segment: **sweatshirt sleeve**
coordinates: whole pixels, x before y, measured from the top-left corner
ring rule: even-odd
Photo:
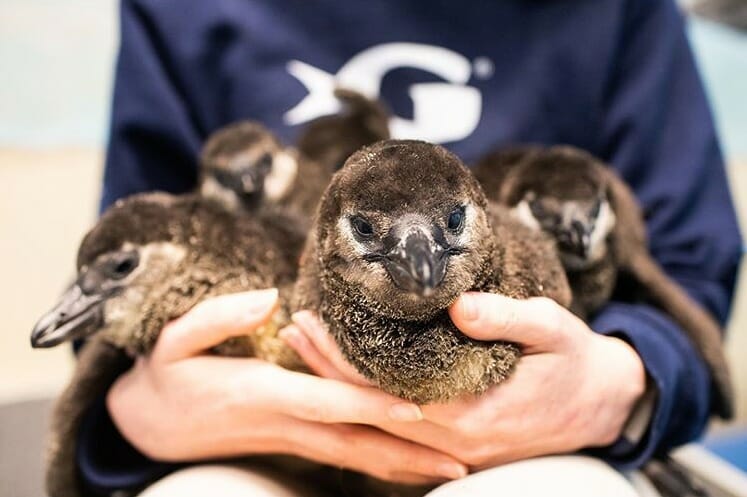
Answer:
[[[115,74],[112,110],[101,203],[102,210],[118,199],[134,193],[155,190],[182,193],[195,187],[197,175],[196,159],[202,140],[202,134],[195,114],[190,108],[189,101],[170,60],[168,50],[152,15],[135,0],[122,0],[120,9],[121,39]]]
[[[628,2],[618,48],[603,102],[601,155],[609,161],[632,187],[644,210],[652,253],[668,274],[723,324],[727,320],[742,248],[742,243],[711,114],[685,33],[683,17],[673,0],[636,0]],[[627,341],[636,349],[657,392],[656,404],[646,435],[637,443],[632,444],[622,440],[599,453],[623,469],[640,466],[653,454],[692,440],[701,434],[711,413],[712,393],[709,373],[698,353],[679,327],[660,312],[645,305],[627,302],[623,294],[618,302],[612,302],[590,323],[597,332],[614,335]]]
[[[115,73],[112,111],[101,202],[101,211],[118,199],[137,192],[157,190],[179,193],[192,189],[196,181],[196,166],[195,161],[201,141],[197,125],[170,65],[165,47],[147,11],[134,0],[122,0],[120,9],[121,41]],[[109,495],[114,491],[139,489],[174,469],[174,465],[157,463],[142,455],[123,438],[112,421],[102,398],[86,415],[79,430],[76,460],[82,486],[90,495]]]

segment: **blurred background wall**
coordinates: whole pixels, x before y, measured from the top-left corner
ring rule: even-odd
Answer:
[[[11,410],[18,402],[50,398],[64,385],[72,367],[70,348],[31,351],[27,337],[36,319],[51,305],[73,274],[76,249],[81,236],[95,218],[107,126],[112,72],[117,43],[117,1],[111,0],[0,0],[0,234],[0,258],[2,326],[0,333],[0,440],[5,444],[12,435],[24,445],[19,429],[41,429],[40,421]],[[747,229],[747,35],[704,20],[690,20],[689,32],[712,102],[728,160],[729,173],[742,224]],[[729,328],[729,352],[737,374],[741,421],[747,420],[747,298],[744,274]],[[3,473],[9,471],[8,451],[0,451]],[[3,405],[16,415],[12,422],[3,417]]]

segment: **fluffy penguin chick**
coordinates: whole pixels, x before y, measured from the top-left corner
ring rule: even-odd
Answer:
[[[616,282],[615,255],[609,243],[616,225],[616,215],[608,198],[607,178],[609,174],[606,168],[588,166],[591,157],[568,147],[544,148],[527,146],[503,149],[484,157],[473,170],[489,198],[511,208],[514,216],[530,228],[543,231],[554,239],[573,291],[572,311],[584,318],[609,300]],[[641,236],[636,230],[635,237]]]
[[[201,175],[199,191],[206,198],[216,200],[234,212],[253,212],[258,205],[282,206],[308,218],[309,213],[313,212],[322,193],[331,178],[333,170],[307,158],[294,149],[284,146],[267,128],[254,121],[243,121],[228,125],[211,134],[201,151]]]
[[[151,349],[164,325],[183,314],[200,301],[212,296],[246,290],[288,286],[295,278],[295,269],[303,238],[283,216],[235,216],[214,202],[206,201],[195,195],[142,194],[118,202],[106,212],[83,240],[78,253],[78,278],[53,309],[40,319],[33,331],[31,340],[34,347],[50,347],[67,340],[86,337],[90,338],[81,352],[73,378],[55,406],[49,440],[46,482],[48,495],[62,497],[79,495],[75,459],[75,441],[81,419],[89,405],[103,394],[131,355],[146,353]],[[276,327],[269,325],[247,338],[232,339],[216,347],[215,353],[230,355],[254,355],[290,368],[300,369],[300,361],[276,335]]]
[[[444,402],[466,394],[478,394],[509,376],[521,352],[514,344],[477,342],[463,335],[452,323],[446,310],[461,293],[471,290],[493,292],[516,298],[548,296],[567,306],[571,296],[562,267],[550,239],[521,225],[500,207],[490,208],[480,186],[459,159],[442,147],[423,142],[387,140],[355,152],[335,176],[321,200],[314,227],[304,252],[293,308],[317,310],[348,360],[363,374],[388,392],[419,403]]]
[[[730,418],[733,413],[733,397],[729,371],[724,354],[720,325],[675,282],[663,271],[650,254],[647,243],[643,216],[634,195],[623,181],[607,166],[586,152],[567,146],[557,146],[549,148],[529,147],[500,150],[485,157],[475,167],[475,175],[482,184],[489,198],[509,207],[516,218],[529,227],[546,233],[554,238],[573,292],[572,310],[584,319],[609,300],[619,277],[632,281],[637,290],[664,310],[682,327],[702,354],[712,371],[718,395],[717,408],[721,417]]]
[[[383,103],[377,100],[371,100],[354,91],[340,88],[335,91],[335,95],[344,107],[340,113],[321,117],[308,124],[301,133],[297,143],[298,148],[302,155],[321,164],[325,170],[334,171],[339,170],[349,156],[362,147],[390,137],[388,122],[390,115]]]
[[[235,216],[217,204],[195,195],[174,196],[158,193],[136,195],[117,203],[105,213],[83,240],[78,253],[78,277],[75,283],[63,296],[57,306],[39,320],[32,334],[32,346],[51,347],[66,340],[82,338],[97,333],[114,345],[134,354],[147,353],[155,342],[162,327],[169,321],[181,315],[206,297],[239,291],[289,285],[295,280],[297,257],[304,239],[301,230],[280,213],[267,211],[248,218]]]

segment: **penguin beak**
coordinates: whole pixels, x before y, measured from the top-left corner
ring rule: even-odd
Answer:
[[[88,295],[84,293],[79,285],[75,283],[62,297],[58,304],[37,322],[31,334],[31,344],[33,348],[47,348],[55,346],[65,341],[83,338],[93,333],[103,325],[103,308],[102,303],[106,300],[103,296],[96,294]]]
[[[393,280],[396,286],[403,290],[422,296],[428,296],[443,281],[446,270],[448,251],[439,245],[429,236],[419,230],[410,233],[399,241],[386,255],[382,260],[385,268]]]
[[[590,254],[591,244],[591,231],[590,227],[578,220],[575,220],[570,223],[570,226],[564,226],[558,233],[557,238],[560,250],[567,253],[574,255],[582,259],[588,258]]]
[[[270,153],[266,153],[261,157],[250,167],[243,170],[240,174],[240,182],[243,192],[248,195],[262,192],[265,180],[268,175],[271,171],[273,166],[273,157]]]
[[[244,167],[243,169],[237,170],[228,170],[215,168],[210,172],[214,179],[223,187],[247,197],[251,197],[261,192],[267,171],[263,168],[253,167]]]
[[[264,180],[264,174],[261,174],[257,169],[252,169],[252,170],[242,173],[239,179],[241,190],[245,195],[251,195],[260,191]]]

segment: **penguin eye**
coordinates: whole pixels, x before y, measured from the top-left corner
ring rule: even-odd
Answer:
[[[357,215],[351,218],[351,224],[356,234],[362,238],[369,238],[374,235],[374,231],[372,225],[365,219],[361,216]]]
[[[231,174],[227,171],[220,169],[215,168],[210,170],[210,172],[215,180],[224,187],[230,188],[233,179]]]
[[[447,226],[450,231],[454,232],[458,232],[462,228],[464,221],[465,214],[465,210],[463,206],[458,207],[450,213],[447,219]]]
[[[547,213],[544,207],[540,201],[536,199],[529,201],[529,206],[533,216],[538,219],[546,217]]]
[[[113,258],[109,262],[107,269],[108,276],[114,279],[122,279],[132,272],[138,265],[139,261],[138,252],[133,251],[123,252],[115,254]]]

